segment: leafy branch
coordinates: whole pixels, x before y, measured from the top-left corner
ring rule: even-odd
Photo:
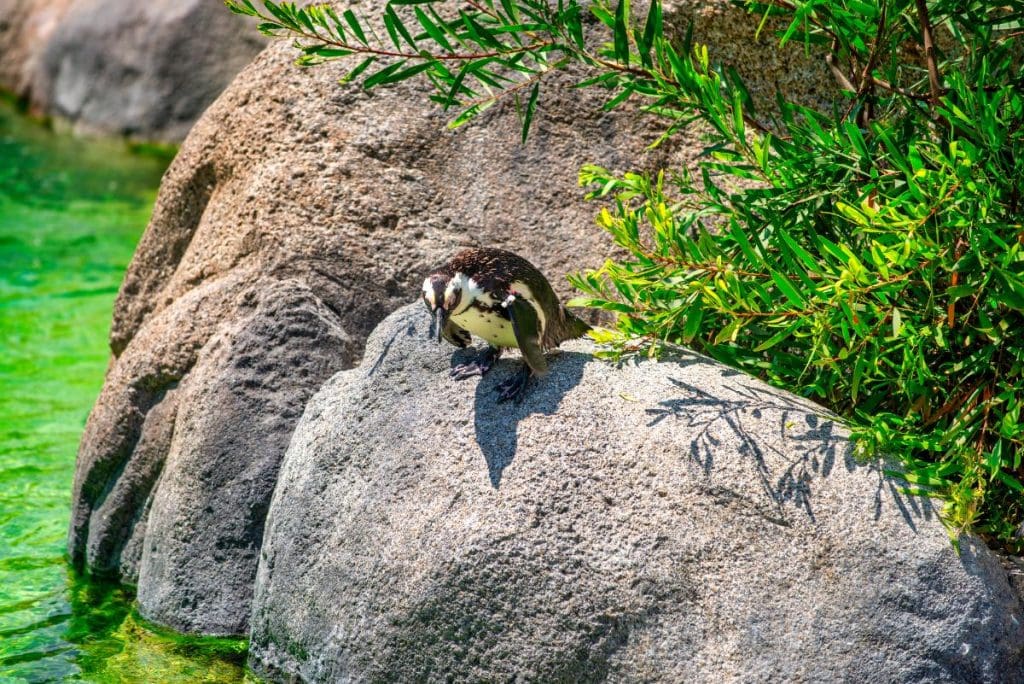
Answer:
[[[553,72],[578,63],[599,74],[580,85],[605,87],[613,91],[606,108],[612,109],[636,94],[649,100],[645,110],[673,120],[672,132],[703,115],[704,98],[690,96],[691,90],[739,89],[739,80],[716,70],[709,60],[707,50],[696,49],[688,39],[678,48],[664,35],[661,3],[651,3],[644,23],[633,23],[628,0],[622,0],[613,10],[601,0],[584,9],[574,0],[563,0],[555,4],[542,0],[475,0],[452,16],[444,17],[434,8],[441,0],[394,0],[385,6],[381,18],[386,40],[367,21],[348,8],[339,15],[331,5],[298,6],[294,3],[265,0],[262,11],[250,0],[226,0],[231,11],[259,19],[258,29],[268,36],[293,38],[301,54],[296,63],[304,67],[353,56],[362,57],[343,80],[360,78],[365,88],[396,83],[423,74],[436,88],[431,98],[446,110],[454,106],[461,110],[449,126],[458,128],[508,95],[516,99],[516,110],[522,112],[522,136],[525,141],[538,103],[542,79]],[[771,128],[740,106],[735,112],[746,125],[766,134]],[[525,108],[521,107],[520,92],[530,88]],[[746,91],[737,94],[738,102],[750,104]],[[606,29],[605,42],[600,42],[596,27]]]

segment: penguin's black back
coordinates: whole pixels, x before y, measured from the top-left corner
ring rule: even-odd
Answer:
[[[512,252],[496,248],[472,248],[458,252],[445,267],[452,274],[460,272],[471,278],[487,293],[507,293],[515,282],[522,282],[528,286],[538,304],[543,308],[547,322],[543,337],[543,345],[548,348],[556,346],[565,340],[579,337],[590,330],[590,326],[565,309],[545,276],[527,260]]]

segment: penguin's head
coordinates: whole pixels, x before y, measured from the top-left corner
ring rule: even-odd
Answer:
[[[461,273],[450,276],[444,273],[434,273],[426,278],[423,284],[423,299],[428,308],[434,316],[433,324],[429,335],[441,341],[444,327],[451,315],[460,313],[466,310],[480,293],[480,289],[472,279]]]
[[[429,336],[436,339],[440,342],[442,338],[442,332],[454,307],[450,305],[451,301],[448,292],[453,278],[443,273],[434,273],[425,279],[422,290],[424,302],[427,306],[429,311],[433,314],[433,318]]]

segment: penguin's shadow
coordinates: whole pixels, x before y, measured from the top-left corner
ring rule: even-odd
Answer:
[[[519,357],[501,359],[476,385],[474,419],[475,437],[485,459],[491,484],[495,489],[499,488],[503,473],[516,456],[518,445],[518,424],[525,417],[536,414],[555,415],[565,394],[580,382],[585,365],[593,359],[589,354],[561,351],[547,354],[549,370],[545,376],[531,379],[525,396],[519,405],[511,401],[498,404],[497,387],[519,371],[523,362]],[[478,350],[464,349],[455,353],[452,358],[452,367],[470,361],[478,354]]]

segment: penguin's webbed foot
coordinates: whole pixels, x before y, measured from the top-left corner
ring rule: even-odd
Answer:
[[[461,380],[476,376],[482,376],[490,370],[500,355],[500,350],[494,347],[488,347],[480,353],[474,361],[458,365],[452,368],[449,375],[456,380]]]
[[[502,403],[511,400],[517,404],[521,403],[526,394],[527,387],[532,374],[530,368],[524,364],[520,371],[507,380],[496,387],[495,390],[499,394],[498,403]]]

